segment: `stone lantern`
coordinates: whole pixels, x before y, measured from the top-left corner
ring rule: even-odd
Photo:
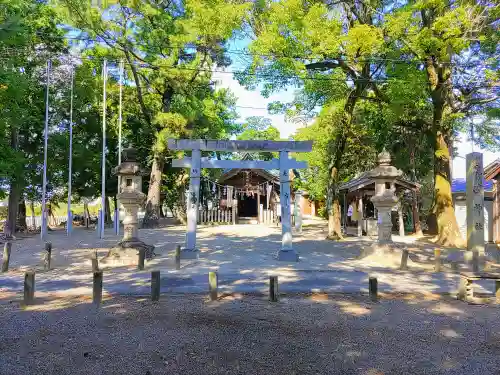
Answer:
[[[392,209],[396,204],[398,200],[395,194],[395,180],[402,175],[402,172],[390,164],[391,160],[390,154],[385,150],[378,155],[378,164],[376,168],[368,172],[368,177],[375,181],[375,194],[371,199],[378,213],[377,223],[378,225],[378,244],[385,244],[392,243],[392,222],[391,215]]]
[[[144,250],[146,258],[151,258],[154,254],[154,246],[146,244],[138,238],[138,210],[144,203],[146,199],[146,195],[141,191],[142,187],[142,176],[146,175],[149,173],[141,168],[136,159],[136,150],[130,146],[122,151],[122,163],[113,170],[113,174],[118,175],[120,179],[119,193],[117,195],[118,200],[125,210],[125,216],[123,221],[124,229],[123,239],[114,248],[113,247],[102,261],[103,263],[114,262],[121,264],[137,264],[139,251]]]

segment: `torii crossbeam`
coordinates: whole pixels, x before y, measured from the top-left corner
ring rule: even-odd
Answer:
[[[172,167],[190,167],[190,184],[187,207],[187,229],[185,246],[181,252],[181,259],[197,259],[200,251],[196,248],[196,229],[197,225],[201,168],[225,168],[260,169],[280,169],[280,196],[282,227],[282,246],[277,255],[277,260],[288,261],[298,261],[298,255],[294,250],[292,246],[291,217],[291,204],[289,170],[294,169],[307,168],[307,163],[294,160],[289,158],[289,152],[308,152],[312,150],[313,141],[247,141],[195,140],[183,139],[179,140],[168,139],[168,147],[172,150],[187,150],[192,151],[192,156],[183,159],[173,160]],[[262,161],[246,160],[242,161],[230,160],[209,160],[201,157],[201,151],[224,151],[228,152],[239,151],[249,151],[260,152],[264,151],[279,152],[280,158],[269,161]]]

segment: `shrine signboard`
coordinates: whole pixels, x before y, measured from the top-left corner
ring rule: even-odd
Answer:
[[[307,168],[307,163],[290,159],[289,152],[308,152],[312,150],[312,141],[255,141],[212,140],[168,139],[168,147],[172,150],[184,150],[191,151],[191,156],[173,161],[172,166],[190,168],[190,183],[187,207],[187,224],[186,243],[181,252],[181,257],[185,259],[197,258],[199,253],[196,247],[196,229],[197,225],[201,168],[230,168],[253,169],[280,169],[280,195],[282,226],[282,246],[277,256],[278,260],[289,261],[298,261],[298,254],[293,250],[292,243],[291,220],[291,199],[289,169]],[[242,151],[249,152],[253,151],[258,152],[264,151],[279,152],[279,159],[274,159],[270,161],[242,160],[217,160],[201,158],[201,151],[218,151],[231,152]]]

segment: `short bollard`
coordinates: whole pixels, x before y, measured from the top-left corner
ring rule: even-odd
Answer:
[[[378,301],[378,283],[377,278],[374,277],[370,277],[369,280],[369,293],[371,301],[375,302]]]
[[[269,298],[271,302],[277,302],[279,299],[279,291],[278,276],[270,276],[269,294]]]
[[[436,272],[440,272],[441,270],[441,250],[439,249],[435,249],[434,252],[434,258],[435,256],[434,263],[434,271]]]
[[[160,288],[161,286],[160,271],[152,271],[151,276],[151,297],[152,301],[158,301],[160,297]]]
[[[140,249],[139,251],[138,260],[138,270],[144,270],[145,256],[145,251],[144,249]]]
[[[12,243],[11,242],[7,242],[4,246],[3,256],[2,263],[2,272],[7,272],[9,267],[10,258],[11,252]]]
[[[97,252],[98,251],[94,251],[91,256],[91,258],[92,272],[96,272],[99,271],[98,259]]]
[[[473,272],[479,272],[479,255],[478,251],[473,251],[472,254],[472,266]]]
[[[103,272],[101,271],[96,271],[98,272],[93,272],[93,303],[96,305],[100,305],[100,304],[102,300],[103,277]]]
[[[496,303],[499,304],[500,304],[500,281],[498,280],[496,280],[495,283],[495,291]]]
[[[408,270],[408,266],[407,264],[409,253],[410,252],[406,249],[404,249],[402,253],[401,264],[400,269],[403,270]]]
[[[52,247],[52,243],[46,241],[45,246],[44,265],[44,270],[50,270],[51,268],[51,257]]]
[[[218,296],[218,277],[216,272],[209,272],[209,288],[210,300],[212,301],[217,300]]]
[[[175,251],[175,264],[176,270],[180,270],[181,252],[181,246],[179,245],[177,245]]]
[[[35,281],[35,272],[33,271],[29,271],[25,273],[24,284],[24,304],[26,305],[30,305],[34,303]]]

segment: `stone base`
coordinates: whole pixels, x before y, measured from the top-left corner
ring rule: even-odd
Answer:
[[[138,239],[131,239],[129,240],[121,241],[117,246],[109,250],[108,254],[99,261],[99,265],[109,266],[138,265],[139,253],[141,250],[145,250],[145,259],[150,260],[155,254],[153,245],[148,245]]]
[[[382,267],[399,268],[401,267],[402,256],[404,248],[399,246],[392,242],[382,243],[378,242],[366,247],[362,249],[360,254],[357,259],[364,262],[377,264]],[[407,262],[407,267],[410,268],[416,264],[411,259],[412,256],[410,252]]]
[[[473,251],[456,251],[452,252],[446,257],[446,261],[451,263],[462,264],[472,269],[473,265]],[[499,260],[494,253],[484,252],[486,253],[478,253],[478,262],[479,270],[485,270],[488,263],[498,264]]]
[[[299,257],[295,250],[291,249],[293,250],[279,250],[276,256],[276,259],[280,261],[293,262],[297,262],[299,261]]]
[[[181,248],[180,257],[182,259],[199,259],[199,255],[200,251],[197,249],[193,249]]]

